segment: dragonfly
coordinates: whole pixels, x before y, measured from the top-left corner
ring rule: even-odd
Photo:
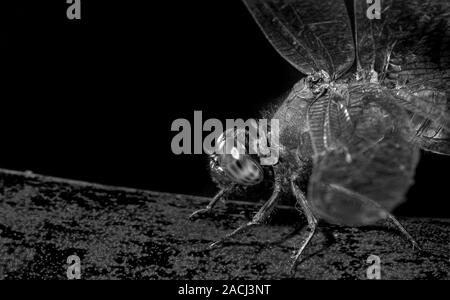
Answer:
[[[251,220],[211,245],[216,246],[254,226],[264,224],[276,206],[282,190],[290,190],[308,221],[303,241],[292,257],[294,265],[316,232],[319,220],[346,226],[364,226],[383,220],[391,220],[412,244],[414,248],[420,249],[417,243],[392,214],[392,210],[404,201],[406,192],[413,183],[421,149],[443,155],[450,155],[450,2],[446,0],[381,0],[380,19],[367,17],[368,4],[362,0],[349,1],[329,0],[243,0],[246,6],[267,39],[278,53],[303,75],[271,117],[279,120],[279,143],[270,146],[279,149],[279,159],[266,161],[262,155],[234,155],[221,151],[211,154],[210,171],[220,190],[207,207],[192,213],[191,218],[210,212],[219,199],[225,198],[234,187],[260,184],[264,175],[264,168],[271,168],[274,174],[272,195]],[[223,147],[228,135],[221,135],[217,148]],[[244,148],[250,145],[237,145]]]

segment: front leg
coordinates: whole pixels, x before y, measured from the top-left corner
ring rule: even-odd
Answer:
[[[219,200],[223,198],[226,194],[226,193],[230,191],[234,186],[230,186],[232,187],[223,188],[217,193],[206,207],[207,208],[200,209],[196,211],[193,212],[189,217],[189,219],[194,220],[195,218],[208,213],[212,211],[213,208]]]
[[[226,235],[226,236],[210,245],[210,249],[220,244],[234,236],[247,230],[251,227],[262,224],[266,218],[273,210],[276,205],[281,188],[281,176],[277,173],[276,168],[274,168],[275,178],[274,189],[270,199],[266,202],[252,219],[251,221],[242,225],[232,232]]]

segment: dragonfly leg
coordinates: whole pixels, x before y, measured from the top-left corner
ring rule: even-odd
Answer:
[[[189,217],[189,219],[193,220],[200,216],[208,213],[212,211],[213,208],[219,200],[223,198],[224,196],[231,188],[222,188],[213,198],[206,207],[207,208],[200,209],[196,211],[193,212]]]
[[[416,249],[420,251],[422,250],[420,246],[418,244],[414,239],[401,224],[393,215],[386,211],[387,215],[387,216],[397,227],[412,245],[413,249]]]
[[[291,177],[291,189],[293,193],[296,198],[297,202],[301,207],[306,216],[308,223],[308,234],[306,238],[302,241],[301,245],[297,251],[293,256],[293,260],[291,266],[291,270],[293,270],[300,256],[312,238],[314,234],[317,227],[317,220],[313,214],[309,204],[306,198],[299,188],[295,182],[296,177]]]
[[[363,202],[367,204],[372,205],[377,208],[384,214],[386,218],[391,220],[413,246],[413,250],[414,249],[422,250],[418,244],[395,217],[378,203],[370,198],[353,191],[350,190],[340,185],[332,184],[330,186],[335,189],[353,196]]]
[[[262,224],[265,221],[266,217],[270,215],[276,205],[277,201],[278,195],[281,189],[281,178],[275,172],[275,180],[274,189],[270,199],[266,202],[252,219],[251,221],[242,225],[221,239],[211,244],[210,249],[221,244],[227,240],[247,230],[251,227]]]

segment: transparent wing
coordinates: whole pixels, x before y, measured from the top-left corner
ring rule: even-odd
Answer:
[[[416,114],[424,118],[433,122],[439,126],[447,130],[450,130],[450,115],[448,99],[445,93],[438,90],[423,86],[424,87],[413,88],[407,87],[391,90],[385,90],[386,97],[390,97],[395,104],[399,105],[414,114]]]
[[[377,71],[382,82],[386,86],[395,88],[395,98],[397,103],[409,111],[416,132],[415,141],[421,148],[438,153],[450,155],[450,140],[449,136],[450,116],[450,2],[446,0],[381,0],[381,19],[368,19],[366,13],[369,6],[365,1],[355,0],[354,5],[358,68]]]
[[[409,84],[403,87],[395,89],[385,89],[385,96],[391,98],[393,103],[395,103],[409,112],[412,124],[415,130],[415,135],[413,141],[419,145],[422,149],[441,154],[450,155],[450,102],[449,95],[445,92],[438,89],[420,84]]]
[[[329,105],[325,105],[318,100],[309,108],[309,119],[311,139],[314,145],[315,156],[313,170],[309,185],[308,196],[314,211],[320,216],[330,222],[349,225],[370,224],[384,217],[384,212],[381,208],[390,211],[404,200],[404,196],[412,183],[418,159],[418,148],[411,146],[410,139],[413,134],[408,116],[404,110],[375,93],[356,88],[350,92],[350,99],[343,99],[336,95],[325,96]],[[323,124],[320,130],[318,124]]]
[[[448,90],[450,75],[450,2],[446,0],[381,0],[381,12],[380,19],[369,19],[366,14],[370,5],[365,1],[355,0],[354,4],[356,48],[358,66],[367,70],[373,69],[378,73],[380,78],[395,84],[427,80],[430,87]]]
[[[308,74],[322,70],[337,78],[344,74],[352,64],[354,60],[354,45],[349,18],[344,1],[328,0],[321,1],[313,0],[244,0],[249,10],[268,39],[279,53],[289,62],[301,72]]]
[[[422,134],[418,134],[415,139],[415,143],[425,150],[439,154],[450,155],[450,136],[447,131],[441,129],[437,129],[434,127],[428,127],[426,133]]]

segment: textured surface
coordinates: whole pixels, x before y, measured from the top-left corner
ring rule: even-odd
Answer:
[[[258,228],[216,250],[207,250],[208,245],[250,217],[256,208],[253,203],[231,201],[221,206],[209,217],[191,223],[187,218],[190,212],[205,205],[207,199],[190,196],[176,195],[107,187],[28,174],[0,171],[0,279],[66,279],[66,260],[69,255],[75,254],[81,257],[82,279],[265,279],[293,277],[311,279],[364,279],[369,265],[366,261],[371,253],[381,257],[381,275],[383,279],[450,279],[450,220],[410,219],[400,219],[406,228],[427,251],[421,254],[413,250],[391,225],[383,224],[360,228],[323,226],[304,253],[304,258],[292,276],[285,270],[294,247],[299,241],[300,235],[279,246],[269,246],[269,242],[290,231],[294,222],[305,223],[295,210],[281,207],[273,217],[270,225]]]

